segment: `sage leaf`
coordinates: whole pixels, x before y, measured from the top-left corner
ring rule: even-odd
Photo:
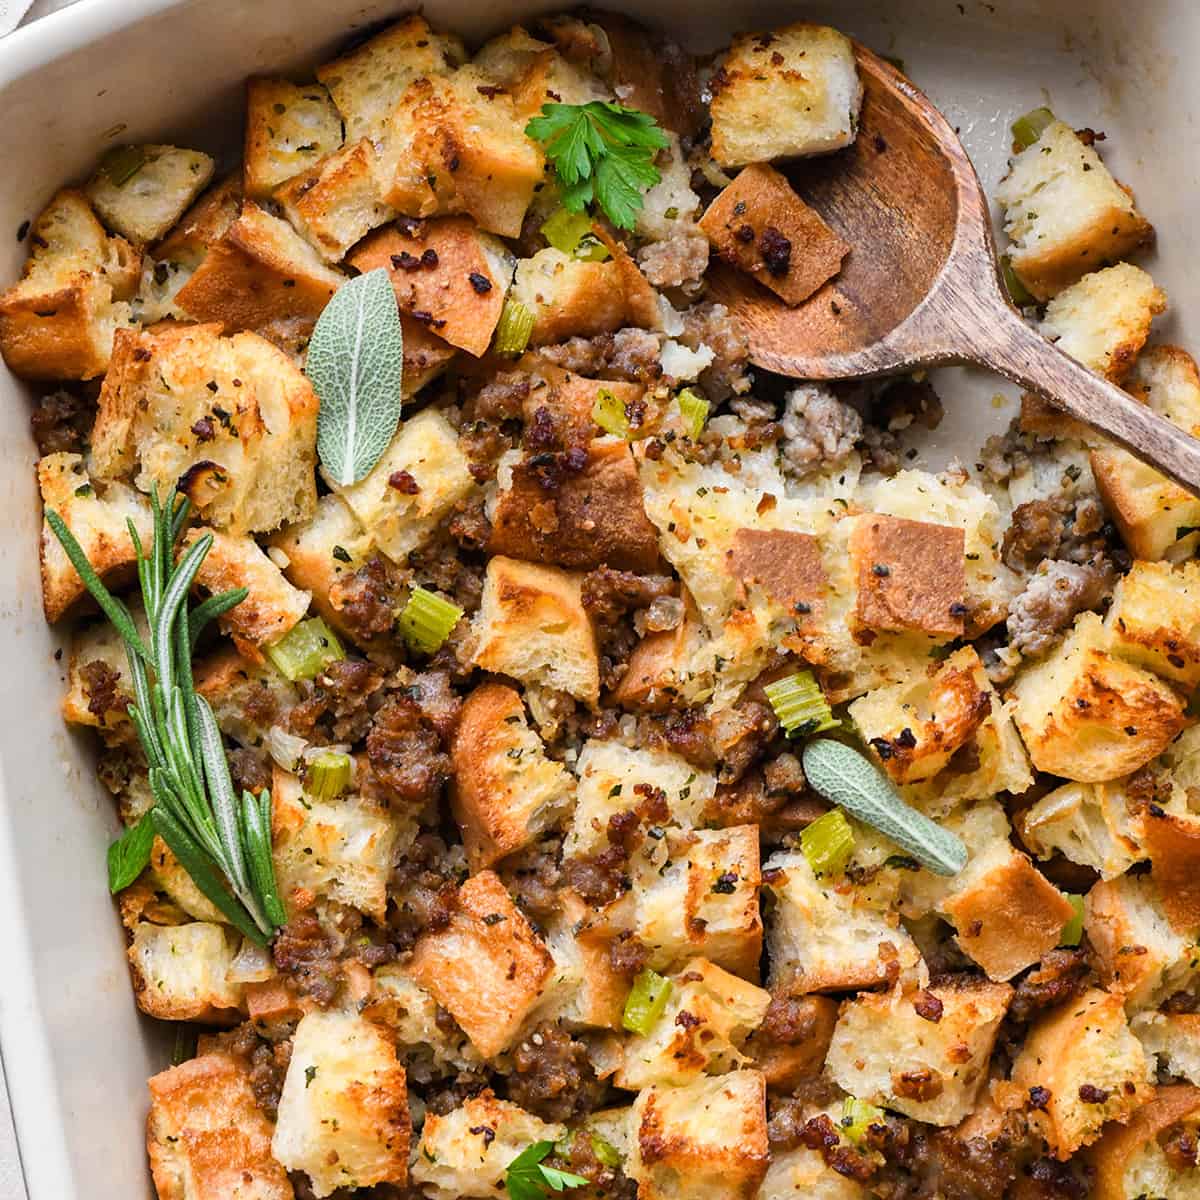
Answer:
[[[305,370],[320,401],[317,444],[319,458],[331,482],[347,487],[366,476],[378,461],[394,436],[400,416],[403,351],[398,305],[387,271],[380,267],[350,280],[336,291],[316,323],[309,346]]]
[[[155,832],[148,811],[137,823],[125,830],[121,836],[109,845],[107,855],[108,878],[110,891],[114,895],[128,887],[137,879],[149,863]]]
[[[804,771],[810,785],[821,795],[864,823],[876,829],[908,852],[930,871],[943,876],[953,876],[965,867],[968,855],[962,840],[905,803],[889,780],[865,757],[847,745],[830,739],[819,739],[806,745],[802,758]]]

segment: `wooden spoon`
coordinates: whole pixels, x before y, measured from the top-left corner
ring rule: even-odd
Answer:
[[[873,376],[964,362],[990,368],[1110,437],[1193,493],[1200,494],[1200,443],[1052,345],[1023,321],[1002,286],[987,203],[966,151],[942,114],[897,69],[857,43],[855,50],[865,91],[858,136],[853,146],[830,156],[805,160],[788,171],[800,194],[853,248],[839,275],[800,306],[790,309],[745,274],[721,263],[712,272],[712,293],[732,310],[749,337],[751,361],[789,377],[820,380]]]

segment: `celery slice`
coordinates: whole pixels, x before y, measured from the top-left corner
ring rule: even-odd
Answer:
[[[115,187],[121,187],[137,174],[147,163],[147,155],[145,147],[137,145],[125,145],[110,148],[101,159],[100,169]]]
[[[810,671],[805,670],[780,679],[766,686],[764,690],[778,720],[789,737],[806,736],[839,727],[840,722],[834,718],[829,705]]]
[[[841,1128],[848,1138],[857,1145],[862,1141],[870,1126],[883,1123],[884,1111],[874,1105],[851,1096],[845,1099],[843,1106],[843,1114],[840,1122]]]
[[[1067,898],[1070,902],[1075,913],[1063,926],[1059,945],[1072,947],[1078,946],[1081,940],[1083,931],[1084,905],[1082,896],[1068,893]]]
[[[600,262],[609,258],[609,251],[592,231],[592,220],[586,212],[574,213],[561,206],[541,225],[541,233],[552,247],[579,260]]]
[[[298,623],[279,642],[263,648],[266,656],[277,669],[291,681],[312,679],[330,663],[344,659],[345,653],[337,637],[320,616]]]
[[[1046,128],[1056,120],[1055,114],[1047,107],[1041,106],[1024,114],[1013,122],[1011,130],[1015,146],[1022,151],[1039,141]]]
[[[678,393],[677,400],[681,415],[687,428],[689,436],[694,440],[699,438],[709,413],[710,407],[709,402],[691,388],[686,388]]]
[[[309,765],[305,790],[316,799],[324,801],[336,799],[348,789],[351,773],[351,760],[349,755],[340,752],[328,751],[317,756]]]
[[[516,357],[524,353],[528,345],[535,322],[534,313],[524,304],[509,297],[505,300],[494,335],[493,348],[498,354]]]
[[[400,634],[411,647],[427,654],[435,653],[444,643],[463,615],[463,609],[428,590],[418,586],[413,588],[403,610],[399,614],[397,622]]]
[[[606,388],[599,388],[592,410],[592,417],[596,424],[607,433],[627,440],[630,433],[630,425],[624,405],[612,391]]]
[[[646,1037],[662,1015],[671,993],[672,986],[669,980],[653,971],[646,968],[635,979],[625,1004],[622,1020],[623,1029]]]
[[[801,849],[817,877],[839,874],[843,871],[853,852],[855,842],[852,829],[843,812],[835,808],[811,823],[801,833]]]
[[[1012,264],[1009,255],[1003,255],[1000,260],[1004,282],[1009,295],[1014,305],[1022,308],[1036,303],[1036,299],[1027,290]]]

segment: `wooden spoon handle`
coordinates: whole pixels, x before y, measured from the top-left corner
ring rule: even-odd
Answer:
[[[1025,323],[1013,310],[1007,310],[980,338],[974,354],[979,361],[1123,445],[1130,452],[1195,495],[1200,496],[1200,442],[1061,351]]]

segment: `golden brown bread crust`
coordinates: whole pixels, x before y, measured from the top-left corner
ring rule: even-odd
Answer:
[[[1200,1116],[1200,1088],[1186,1085],[1156,1087],[1152,1096],[1134,1113],[1126,1124],[1110,1124],[1101,1138],[1087,1151],[1087,1160],[1095,1171],[1093,1200],[1128,1200],[1124,1176],[1131,1159],[1173,1124]]]
[[[476,224],[469,216],[439,217],[407,226],[391,225],[368,236],[346,260],[361,273],[383,267],[389,274],[402,312],[428,314],[420,319],[445,341],[478,357],[486,352],[502,309],[507,281],[496,277],[495,269],[485,253]]]
[[[591,569],[603,565],[642,573],[653,571],[659,564],[657,532],[644,513],[641,483],[630,448],[626,442],[595,441],[588,450],[586,464],[580,472],[565,474],[553,490],[543,488],[538,471],[527,461],[513,466],[511,487],[499,493],[488,552],[530,561],[549,563],[574,569]]]
[[[868,631],[915,631],[945,638],[962,637],[964,630],[965,606],[965,532],[960,528],[878,514],[857,517],[850,544],[857,585],[855,618],[859,626]]]
[[[838,273],[851,247],[792,190],[785,177],[773,168],[761,163],[745,167],[731,184],[720,193],[700,219],[699,225],[720,257],[751,276],[792,306],[801,304]],[[784,253],[780,239],[786,239],[787,249]]]
[[[1194,816],[1181,816],[1153,810],[1156,806],[1152,806],[1141,822],[1141,845],[1152,861],[1152,876],[1158,886],[1164,908],[1172,926],[1178,933],[1187,934],[1200,926],[1200,821]]]
[[[459,352],[442,339],[431,332],[426,325],[401,312],[401,323],[403,338],[403,360],[402,397],[407,400],[433,379],[437,377],[456,356]]]
[[[88,272],[80,272],[54,291],[30,295],[11,294],[0,298],[0,350],[9,369],[22,378],[38,381],[51,381],[69,379],[90,380],[102,375],[108,366],[111,343],[97,329],[107,298],[107,289]]]
[[[157,261],[195,262],[209,246],[221,238],[229,227],[237,218],[241,209],[243,195],[241,175],[235,173],[214,184],[202,194],[171,231],[153,248],[152,257]]]
[[[823,598],[827,582],[819,539],[810,534],[787,530],[763,530],[744,528],[737,531],[726,564],[726,571],[739,581],[760,587],[769,599],[795,615],[798,630],[819,626],[823,609]]]

